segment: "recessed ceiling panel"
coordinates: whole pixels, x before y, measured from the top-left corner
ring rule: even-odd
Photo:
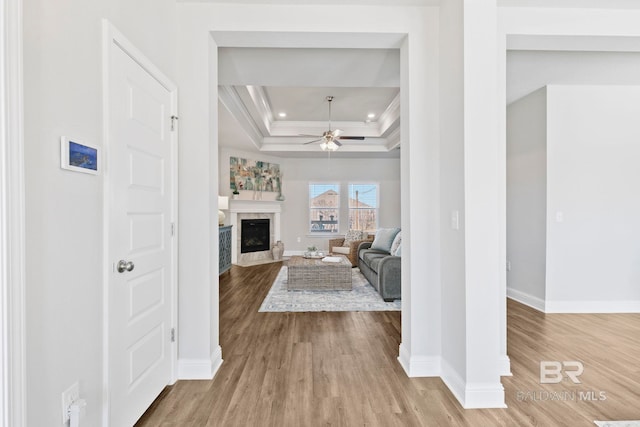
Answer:
[[[326,99],[329,95],[334,97],[332,103],[332,121],[365,121],[369,119],[376,120],[387,108],[399,93],[399,88],[347,88],[285,87],[266,87],[265,91],[268,97],[275,120],[300,121],[328,121],[328,103]],[[279,112],[286,113],[286,117],[278,117]],[[369,118],[368,114],[374,114],[374,118]]]

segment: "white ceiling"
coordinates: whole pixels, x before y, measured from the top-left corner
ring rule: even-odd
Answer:
[[[329,106],[326,96],[334,96],[331,106],[331,130],[339,129],[343,131],[342,135],[364,137],[364,140],[340,140],[343,145],[334,155],[338,157],[399,157],[398,147],[400,143],[399,126],[399,49],[324,49],[220,48],[219,53],[219,95],[221,103],[219,145],[289,157],[305,157],[326,156],[319,147],[319,143],[304,144],[316,138],[307,135],[320,136],[329,129]],[[280,117],[278,113],[286,113],[286,117]]]
[[[498,7],[540,7],[571,8],[606,8],[635,9],[640,7],[638,0],[497,0]],[[381,5],[406,6],[438,6],[441,0],[233,0],[237,4],[280,4],[303,5]],[[228,3],[232,0],[197,0],[200,2],[219,4]],[[181,2],[192,2],[195,0],[177,0]]]
[[[275,117],[275,121],[321,121],[326,122],[328,118],[328,103],[325,97],[329,95],[334,96],[331,106],[332,119],[343,121],[358,121],[365,122],[368,118],[368,114],[373,114],[377,118],[386,110],[398,94],[398,88],[358,87],[279,87],[272,86],[264,88],[275,113],[286,112],[286,118]]]
[[[240,4],[280,4],[303,5],[383,5],[406,6],[437,6],[441,2],[438,0],[350,0],[344,1],[346,0],[233,0],[233,3]],[[232,0],[199,0],[199,2],[208,3],[228,3]],[[185,2],[194,0],[177,0]]]

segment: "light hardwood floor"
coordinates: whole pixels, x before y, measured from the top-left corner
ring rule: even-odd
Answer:
[[[400,312],[382,312],[258,313],[259,307],[282,265],[277,263],[251,267],[234,267],[220,279],[220,337],[224,362],[212,381],[181,381],[166,389],[140,420],[136,426],[178,427],[232,426],[594,426],[593,420],[640,420],[640,314],[605,315],[546,315],[513,301],[508,301],[508,348],[513,376],[503,378],[508,409],[464,410],[439,378],[408,378],[396,359],[400,340]],[[539,364],[541,360],[582,361],[585,368],[578,385],[566,380],[559,384],[539,384]],[[599,399],[602,391],[607,400],[586,400],[587,396]]]

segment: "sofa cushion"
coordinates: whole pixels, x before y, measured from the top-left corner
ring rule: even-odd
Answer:
[[[366,265],[373,270],[377,272],[377,268],[379,263],[384,257],[388,256],[388,254],[383,252],[372,250],[366,250],[361,252],[361,258]]]
[[[399,228],[382,228],[377,231],[374,241],[371,246],[371,248],[389,253],[393,242],[396,236],[400,230]]]
[[[381,262],[385,257],[386,259],[386,255],[381,255],[376,257],[372,257],[370,261],[369,267],[378,274],[379,274],[379,266]]]
[[[334,246],[331,251],[335,253],[349,255],[350,253],[350,247],[346,247]]]

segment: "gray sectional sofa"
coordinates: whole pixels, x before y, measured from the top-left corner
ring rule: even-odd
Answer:
[[[385,301],[391,301],[401,299],[401,256],[393,256],[388,252],[380,250],[371,249],[372,242],[362,242],[358,248],[358,266],[360,270],[369,282],[380,294]]]

